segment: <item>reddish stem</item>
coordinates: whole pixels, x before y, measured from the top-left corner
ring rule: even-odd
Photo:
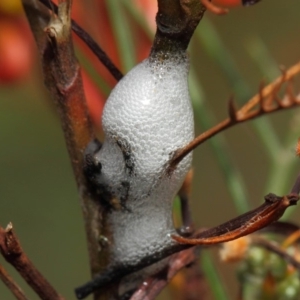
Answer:
[[[42,300],[64,300],[51,285],[36,268],[24,252],[18,239],[14,233],[12,228],[12,224],[10,223],[5,230],[0,226],[0,250],[3,256],[19,273]],[[19,298],[22,299],[27,299],[25,298]]]
[[[28,300],[28,298],[27,298],[22,290],[17,284],[11,277],[8,273],[4,268],[4,267],[0,265],[0,278],[3,282],[13,294],[18,300]]]

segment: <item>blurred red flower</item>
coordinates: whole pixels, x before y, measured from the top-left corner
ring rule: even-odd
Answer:
[[[37,55],[29,27],[25,19],[20,0],[0,0],[0,84],[11,84],[25,79],[31,72],[33,62]],[[95,1],[76,1],[73,5],[73,17],[83,28],[89,32],[116,65],[117,67],[121,68],[121,58],[112,26],[112,22],[109,15],[105,1]],[[83,82],[88,105],[94,123],[100,126],[100,121],[104,104],[107,97],[107,93],[99,88],[95,82],[95,78],[91,78],[83,67],[82,69]],[[125,14],[132,30],[133,38],[136,43],[135,47],[136,61],[140,61],[147,57],[151,46],[151,42],[149,38],[141,28],[132,19],[129,14]],[[112,76],[82,41],[74,35],[75,43],[88,59],[99,75],[111,89],[116,84],[116,80]],[[138,9],[153,30],[155,26],[155,16],[157,9],[157,5],[156,1],[150,0],[131,0],[134,7]]]

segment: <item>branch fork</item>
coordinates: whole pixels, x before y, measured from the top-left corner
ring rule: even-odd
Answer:
[[[8,262],[15,268],[24,279],[27,283],[36,293],[42,300],[64,300],[43,276],[35,267],[24,252],[18,239],[14,233],[12,223],[9,223],[7,227],[4,229],[0,226],[0,249],[1,253],[6,260]]]

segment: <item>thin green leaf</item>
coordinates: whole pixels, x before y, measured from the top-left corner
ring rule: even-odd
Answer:
[[[149,25],[145,19],[145,16],[142,14],[141,13],[132,2],[131,0],[121,0],[122,3],[127,10],[127,11],[129,14],[135,21],[149,38],[150,39],[152,40],[154,36],[154,32],[149,26]]]
[[[263,75],[270,81],[279,76],[280,76],[280,71],[278,65],[267,48],[262,40],[262,39],[257,36],[255,36],[249,39],[248,39],[245,46],[246,50],[249,54],[249,55],[260,70]]]
[[[122,63],[122,68],[124,72],[129,71],[136,63],[136,57],[134,44],[133,42],[131,30],[129,26],[128,21],[125,16],[123,7],[119,0],[106,0],[106,4],[114,33],[115,38],[119,52],[120,59]]]
[[[195,37],[197,40],[201,42],[209,56],[215,61],[216,61],[236,93],[237,101],[242,104],[248,99],[250,99],[251,91],[246,82],[242,77],[233,58],[221,40],[221,39],[208,19],[201,21],[205,24],[200,28],[205,28],[205,30],[196,30]],[[274,149],[280,148],[280,144],[270,122],[264,118],[251,123],[261,141],[264,146],[269,157],[271,157],[274,161]]]
[[[80,62],[80,65],[86,70],[90,77],[102,93],[106,96],[108,96],[111,90],[111,88],[105,80],[100,76],[99,76],[98,72],[84,52],[82,52],[80,48],[77,46],[75,46],[75,50],[76,56]]]
[[[285,143],[281,148],[273,149],[275,159],[272,160],[270,169],[268,173],[267,180],[265,187],[265,193],[273,192],[279,194],[285,194],[289,192],[294,180],[292,177],[297,167],[297,160],[293,152],[293,149],[296,143],[299,133],[298,129],[300,125],[299,117],[295,113],[292,121],[287,129],[287,135]],[[254,62],[260,70],[263,75],[270,81],[280,75],[278,65],[266,47],[262,40],[257,37],[253,37],[247,44],[247,49]],[[295,209],[288,209],[284,215],[283,219],[288,219],[294,210]]]
[[[202,251],[201,254],[201,265],[203,272],[204,272],[212,291],[213,295],[216,300],[228,300],[230,299],[228,295],[222,280],[219,276],[217,270],[214,266],[211,256],[208,251]]]

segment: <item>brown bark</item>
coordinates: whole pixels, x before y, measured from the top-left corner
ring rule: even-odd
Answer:
[[[18,239],[14,233],[11,222],[6,229],[0,228],[0,250],[3,256],[19,273],[42,300],[64,300],[43,276],[36,268],[24,252]],[[14,287],[14,291],[16,291],[17,287]],[[25,295],[23,298],[17,298],[20,299],[25,299]]]

